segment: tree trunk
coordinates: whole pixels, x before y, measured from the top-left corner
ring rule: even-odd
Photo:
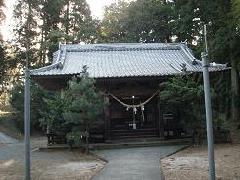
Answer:
[[[231,95],[232,116],[232,120],[237,121],[239,118],[239,108],[238,106],[239,102],[238,104],[239,98],[239,77],[238,73],[237,66],[233,59],[231,61],[231,89],[232,93],[231,91],[232,97]]]
[[[87,125],[86,130],[86,134],[85,132],[86,136],[86,145],[85,149],[87,154],[89,154],[89,125]]]
[[[66,25],[65,29],[66,27],[65,32],[68,37],[69,33],[69,17],[70,7],[70,3],[68,0],[67,5],[66,16],[66,20],[65,27]]]
[[[44,46],[43,48],[44,40],[44,29],[45,23],[43,20],[43,25],[41,30],[41,34],[40,49],[40,56],[39,54],[40,58],[39,65],[40,63],[43,67],[45,65],[44,61],[43,58],[44,60],[43,56],[44,56],[43,50]]]

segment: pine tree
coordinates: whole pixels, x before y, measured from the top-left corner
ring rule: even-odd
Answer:
[[[38,24],[39,18],[38,20],[39,4],[40,0],[18,0],[14,10],[14,16],[15,24],[16,26],[14,30],[15,36],[16,38],[14,39],[17,56],[19,56],[23,59],[25,59],[26,52],[26,48],[28,45],[31,49],[28,51],[29,61],[30,59],[29,65],[32,66],[37,66],[39,61],[38,57],[38,53],[39,39],[38,40],[39,35],[38,28],[39,28]],[[31,8],[31,13],[28,13],[28,4],[30,4]],[[21,66],[25,67],[25,62],[21,61],[17,63],[22,63]],[[27,19],[29,22],[29,29],[27,26]]]
[[[65,40],[66,42],[75,43],[85,42],[86,43],[93,43],[96,38],[96,31],[97,21],[93,20],[91,16],[91,13],[90,8],[86,1],[87,0],[66,0],[65,3],[66,9],[63,16],[62,23],[63,32],[65,33]]]
[[[138,0],[130,3],[124,1],[120,1],[111,5],[106,8],[104,18],[102,24],[101,31],[101,35],[102,41],[113,42],[159,42],[171,42],[172,33],[171,26],[173,18],[173,6],[172,2],[163,0],[152,0],[150,1]]]
[[[103,111],[103,106],[104,104],[103,97],[99,91],[95,87],[95,80],[88,77],[88,74],[85,68],[82,75],[78,77],[74,77],[69,83],[69,88],[67,94],[68,94],[67,99],[70,99],[70,104],[64,114],[65,124],[72,128],[68,135],[68,139],[72,140],[76,143],[80,143],[84,137],[86,145],[86,152],[88,152],[89,136],[89,131],[94,122],[98,121],[98,117]]]
[[[0,96],[1,94],[4,90],[4,86],[5,86],[4,80],[6,79],[5,75],[6,75],[7,68],[6,57],[6,52],[4,48],[4,46],[2,42],[0,42]]]
[[[3,11],[4,4],[3,0],[0,0],[0,25],[1,25],[3,20],[5,19],[5,15]],[[2,41],[2,36],[0,33],[0,41]]]
[[[215,2],[216,11],[211,18],[213,18],[209,26],[208,24],[209,30],[209,34],[208,38],[209,40],[210,58],[222,63],[228,63],[231,67],[231,94],[228,95],[231,96],[231,104],[232,102],[231,113],[232,119],[235,121],[239,120],[240,102],[239,100],[240,96],[240,91],[239,84],[240,86],[239,77],[239,61],[240,51],[237,49],[240,45],[240,37],[237,26],[237,19],[232,12],[232,1],[228,0],[224,1]]]
[[[0,33],[0,82],[1,82],[2,82],[4,74],[5,70],[6,72],[6,67],[5,67],[6,65],[4,61],[5,61],[5,53],[2,42],[2,36]],[[4,21],[4,14],[2,10],[3,5],[4,7],[3,0],[0,0],[0,24],[1,26],[3,19]],[[1,85],[2,83],[0,83]]]
[[[46,59],[51,60],[53,52],[57,51],[59,41],[60,41],[62,35],[61,31],[58,26],[61,21],[61,17],[62,9],[64,5],[64,1],[62,0],[46,0],[41,3],[42,8],[40,10],[40,20],[42,21],[42,25],[40,26],[41,30],[40,37],[39,36],[40,42],[39,57],[39,61],[43,67],[46,63]]]
[[[15,33],[16,35],[16,46],[18,46],[18,52],[20,56],[24,56],[25,52],[22,51],[26,45],[25,39],[29,39],[31,43],[30,45],[31,49],[29,53],[31,61],[31,66],[43,66],[51,62],[52,58],[52,54],[58,49],[58,43],[77,43],[82,42],[89,43],[95,42],[96,36],[97,21],[92,19],[90,10],[86,0],[18,0],[14,11],[14,15],[16,23]],[[26,32],[27,6],[28,1],[31,3],[32,11],[30,18],[30,30],[28,33]]]
[[[240,1],[238,0],[232,0],[232,8],[233,16],[236,22],[238,27],[240,27]]]

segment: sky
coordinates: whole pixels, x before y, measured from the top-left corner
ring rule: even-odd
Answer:
[[[100,19],[102,19],[104,11],[104,7],[109,5],[114,2],[116,2],[116,0],[87,0],[88,4],[89,4],[91,9],[92,15],[99,18]]]
[[[13,7],[15,3],[15,0],[5,0],[5,3],[6,7],[4,10],[4,11],[6,15],[6,19],[2,26],[0,26],[2,34],[3,34],[4,40],[10,40],[12,35],[12,21],[13,23],[12,15]],[[93,16],[99,19],[103,19],[104,7],[109,5],[112,3],[118,1],[116,0],[87,0],[87,1],[90,6],[91,11]]]

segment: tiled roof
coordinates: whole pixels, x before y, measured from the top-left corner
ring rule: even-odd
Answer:
[[[128,43],[126,44],[102,44],[80,45],[76,44],[68,45],[61,45],[58,51],[53,54],[53,63],[49,66],[44,67],[39,69],[31,70],[31,74],[34,76],[44,76],[67,75],[78,74],[82,72],[83,66],[88,66],[87,70],[90,77],[97,78],[124,77],[147,76],[159,76],[180,74],[184,68],[189,72],[198,72],[202,71],[202,63],[193,56],[190,49],[184,43],[153,43],[149,44],[135,43],[137,44]],[[226,65],[211,63],[210,68],[211,71],[218,71],[226,69]]]

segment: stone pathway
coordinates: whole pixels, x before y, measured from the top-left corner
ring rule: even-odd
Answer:
[[[41,180],[75,180],[79,179],[83,180],[87,180],[91,179],[93,175],[100,171],[103,167],[105,163],[99,160],[92,156],[88,156],[82,153],[78,150],[74,150],[72,151],[60,149],[50,150],[52,149],[41,151],[36,149],[46,143],[46,137],[31,137],[31,173],[32,179]],[[24,144],[23,140],[15,140],[8,136],[3,133],[0,133],[0,180],[17,180],[24,179]]]
[[[18,140],[15,139],[9,136],[8,136],[5,134],[1,132],[0,133],[0,144],[11,144],[19,142],[18,141]]]
[[[163,179],[161,174],[160,165],[160,159],[184,147],[184,145],[178,145],[174,146],[167,146],[149,147],[133,148],[121,149],[117,149],[103,150],[95,151],[96,154],[104,158],[109,161],[105,167],[98,175],[93,178],[93,180],[159,180]]]

